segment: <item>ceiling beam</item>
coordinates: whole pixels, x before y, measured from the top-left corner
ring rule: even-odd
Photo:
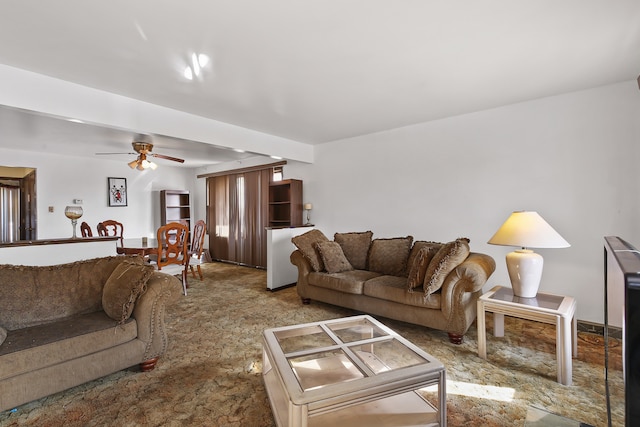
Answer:
[[[162,135],[211,144],[220,147],[242,150],[260,155],[273,156],[309,163],[313,162],[313,146],[288,139],[279,137],[157,105],[39,74],[0,64],[0,104],[32,111],[56,117],[78,119],[91,124],[136,132]]]

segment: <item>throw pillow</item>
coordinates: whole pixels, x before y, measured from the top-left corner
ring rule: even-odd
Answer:
[[[439,242],[425,241],[420,240],[414,242],[411,250],[409,256],[407,264],[407,269],[409,270],[413,264],[419,252],[422,248],[426,246],[431,247],[436,247],[439,249],[444,244]]]
[[[447,275],[452,271],[467,258],[470,252],[469,245],[469,239],[465,238],[459,238],[454,241],[447,243],[439,249],[429,264],[425,276],[425,280],[423,285],[426,297],[441,288]]]
[[[413,260],[408,262],[408,266],[409,270],[407,282],[409,290],[422,286],[425,278],[427,269],[429,264],[435,255],[440,250],[440,245],[435,246],[423,245],[418,251]]]
[[[103,288],[102,303],[103,309],[109,317],[122,323],[130,317],[136,300],[143,291],[147,281],[154,271],[154,266],[146,264],[142,265],[133,263],[128,261],[124,261],[117,266],[107,280]]]
[[[336,242],[329,241],[327,242],[319,242],[315,244],[317,250],[323,262],[325,269],[328,273],[340,273],[338,272],[353,270],[352,266],[346,258],[341,246]]]
[[[402,276],[406,274],[407,262],[413,239],[412,236],[383,239],[374,239],[371,244],[368,257],[369,271],[372,271],[387,275]]]
[[[367,257],[372,240],[373,232],[369,231],[364,232],[334,233],[334,241],[340,245],[347,259],[355,269],[364,270],[366,269]]]
[[[299,249],[302,254],[309,262],[312,268],[315,272],[322,271],[324,267],[322,260],[316,250],[315,245],[316,243],[330,241],[320,230],[314,229],[300,235],[296,236],[291,239],[292,243]]]
[[[2,327],[0,327],[0,346],[4,342],[7,336],[7,330]]]

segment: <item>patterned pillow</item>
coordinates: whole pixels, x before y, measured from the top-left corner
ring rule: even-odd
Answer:
[[[315,248],[315,243],[330,241],[320,230],[314,229],[303,234],[296,236],[291,239],[292,243],[299,249],[302,254],[309,262],[312,268],[316,273],[325,269],[321,258]]]
[[[4,328],[0,327],[0,345],[4,342],[7,336],[7,332]]]
[[[410,252],[409,257],[407,263],[407,274],[413,265],[418,254],[420,250],[424,247],[437,247],[438,249],[443,246],[443,243],[438,242],[424,241],[415,241]],[[417,286],[421,286],[422,282],[421,283]]]
[[[154,266],[147,264],[142,265],[128,261],[124,261],[116,267],[105,283],[103,290],[102,301],[103,310],[109,317],[122,323],[128,319],[133,311],[135,302],[144,289],[147,281],[154,271]]]
[[[408,266],[409,270],[407,282],[409,290],[422,286],[425,278],[427,269],[430,262],[439,250],[441,245],[437,244],[435,245],[422,245],[413,259],[413,261],[408,261]]]
[[[470,252],[469,243],[469,239],[465,238],[459,238],[454,241],[447,243],[439,249],[429,264],[425,276],[425,280],[423,285],[426,297],[440,289],[444,282],[445,277],[465,260],[468,256]]]
[[[346,258],[341,246],[336,242],[329,241],[325,242],[319,242],[314,244],[324,264],[325,270],[329,273],[336,273],[353,270],[352,266]]]
[[[364,232],[334,233],[334,241],[340,245],[347,259],[355,269],[365,270],[366,268],[367,257],[372,240],[373,232],[369,231]]]
[[[368,270],[387,275],[402,276],[406,274],[407,262],[410,250],[413,240],[412,236],[383,239],[374,239],[371,244],[368,257]]]

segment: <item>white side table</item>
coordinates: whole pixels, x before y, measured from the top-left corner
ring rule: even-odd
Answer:
[[[557,381],[565,385],[572,385],[572,356],[577,356],[577,322],[575,317],[576,305],[575,299],[571,297],[542,293],[538,293],[535,298],[523,298],[514,296],[511,288],[496,286],[479,298],[477,322],[478,334],[478,355],[486,360],[486,337],[485,312],[494,312],[494,336],[499,337],[504,336],[504,315],[556,325],[556,354],[558,367]]]

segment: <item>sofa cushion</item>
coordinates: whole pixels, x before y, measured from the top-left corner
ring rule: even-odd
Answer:
[[[427,296],[440,289],[447,275],[452,271],[466,259],[470,252],[469,243],[469,239],[465,238],[459,238],[454,241],[447,243],[439,249],[429,264],[425,277],[425,281],[423,285],[425,294]]]
[[[380,274],[364,270],[353,270],[331,274],[322,272],[317,273],[313,272],[308,275],[308,284],[315,286],[339,291],[352,294],[362,294],[364,282],[372,278],[379,276]]]
[[[117,321],[123,322],[129,318],[134,308],[135,301],[143,290],[147,281],[154,271],[154,266],[147,264],[138,264],[127,261],[117,266],[107,280],[103,288],[102,303],[103,309],[108,316]]]
[[[334,234],[334,239],[341,247],[346,257],[354,269],[366,270],[367,266],[367,258],[372,239],[373,232],[369,231],[364,232],[359,232],[337,233]]]
[[[295,236],[291,239],[292,243],[298,248],[303,255],[309,262],[312,269],[317,272],[324,270],[324,265],[320,256],[316,251],[315,244],[321,242],[330,241],[320,230],[314,229],[300,235]]]
[[[440,248],[440,245],[423,245],[418,251],[415,257],[410,261],[408,261],[408,267],[409,271],[407,279],[407,285],[408,289],[412,289],[423,286],[428,265]]]
[[[363,289],[363,293],[368,296],[413,306],[435,309],[440,309],[441,300],[440,299],[440,293],[432,294],[427,299],[422,292],[411,292],[407,290],[407,278],[403,277],[383,275],[369,280],[364,283]]]
[[[7,336],[7,332],[5,328],[0,327],[0,346],[4,342]]]
[[[315,246],[323,262],[325,269],[328,273],[337,273],[354,269],[345,256],[341,247],[337,242],[328,241],[326,242],[317,242]]]
[[[116,346],[122,343],[129,342],[137,337],[137,322],[132,318],[120,325],[102,311],[92,313],[69,318],[46,324],[8,331],[7,339],[0,349],[0,380],[32,371]]]
[[[384,275],[401,276],[406,275],[407,262],[413,239],[412,235],[405,237],[378,239],[374,239],[371,244],[368,256],[368,270],[380,273]]]

